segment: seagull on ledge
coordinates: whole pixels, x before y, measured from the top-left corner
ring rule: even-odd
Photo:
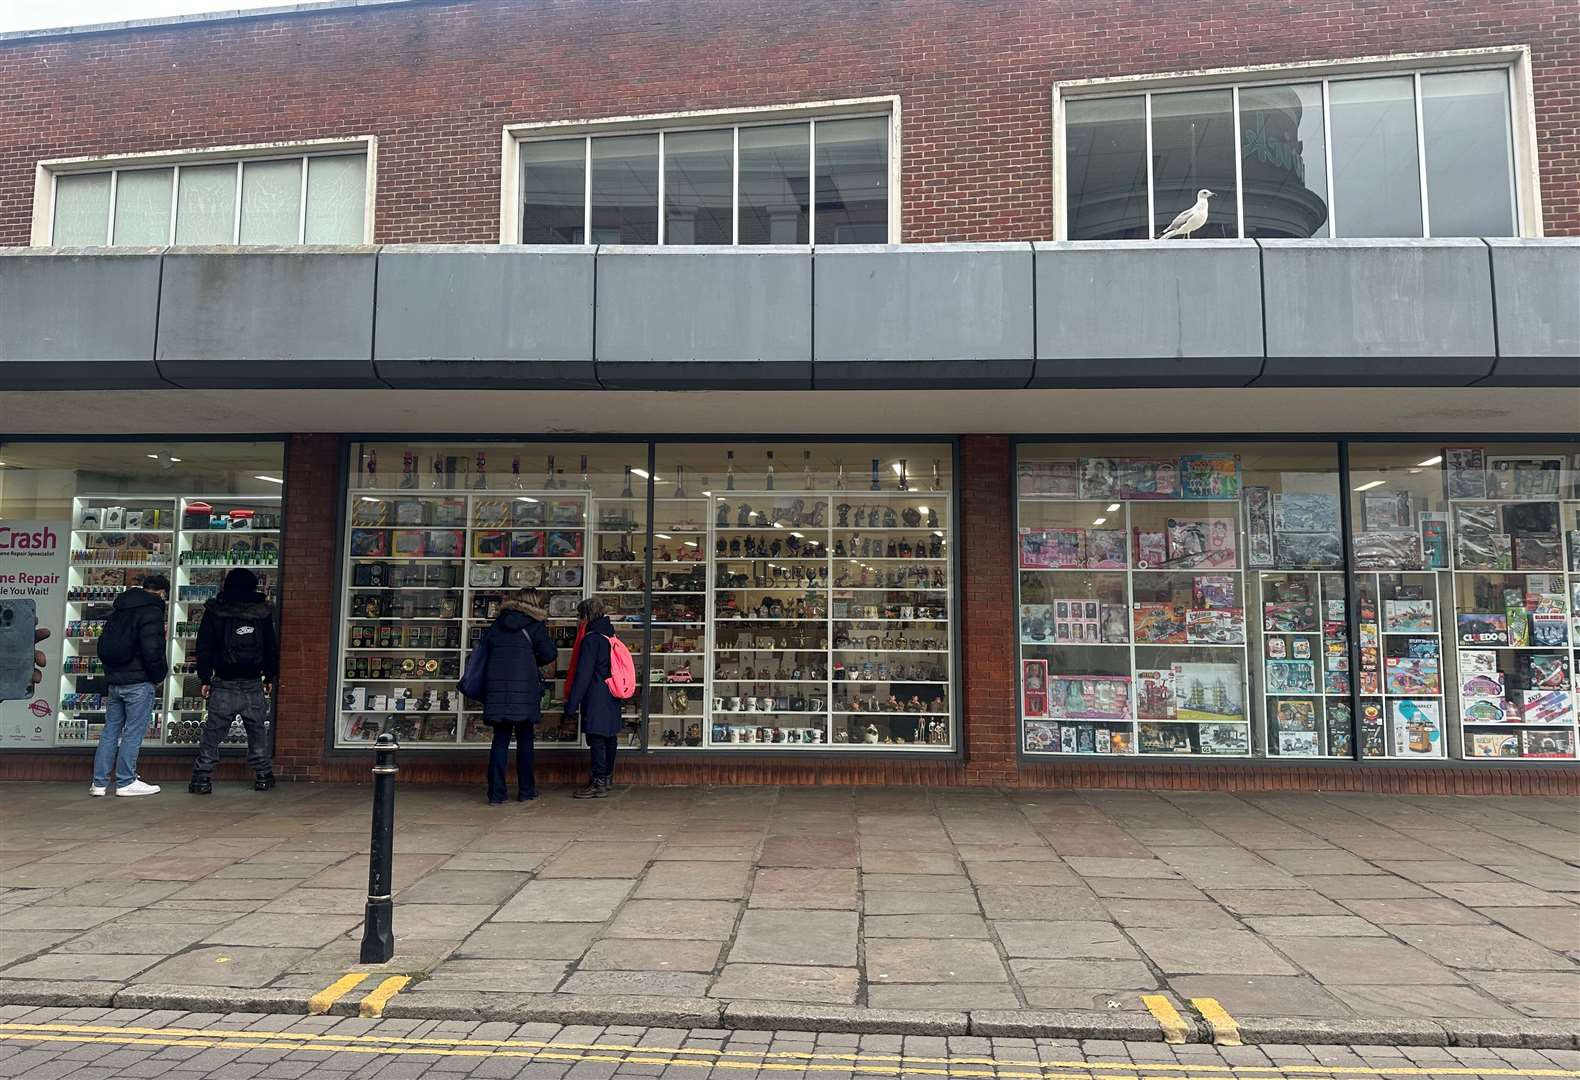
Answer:
[[[1188,237],[1206,222],[1208,215],[1208,201],[1215,193],[1205,188],[1198,191],[1197,200],[1192,206],[1175,217],[1169,226],[1158,239],[1164,240],[1177,236]]]

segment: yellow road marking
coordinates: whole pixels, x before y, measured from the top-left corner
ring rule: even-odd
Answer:
[[[349,973],[309,998],[307,1007],[308,1015],[321,1015],[327,1013],[334,1003],[369,977],[365,973]]]
[[[1142,1001],[1163,1030],[1166,1044],[1184,1044],[1191,1030],[1185,1020],[1164,995],[1149,994],[1140,996]]]
[[[363,1018],[380,1018],[388,1002],[411,982],[411,978],[407,976],[391,976],[383,981],[359,1003],[359,1016]]]
[[[640,1062],[613,1054],[635,1053],[709,1059],[711,1067],[765,1067],[752,1063],[776,1059],[890,1063],[910,1072],[910,1063],[999,1066],[1042,1070],[1025,1075],[1044,1078],[1060,1068],[1086,1073],[1139,1073],[1143,1076],[1184,1071],[1216,1075],[1216,1080],[1224,1080],[1224,1074],[1285,1074],[1323,1076],[1492,1076],[1580,1078],[1580,1070],[1470,1067],[1383,1067],[1307,1065],[1229,1065],[1063,1061],[1005,1061],[976,1057],[945,1058],[893,1055],[643,1047],[622,1044],[570,1043],[522,1039],[492,1040],[459,1038],[358,1035],[336,1035],[331,1032],[289,1032],[244,1030],[0,1022],[0,1039],[16,1040],[91,1041],[71,1034],[162,1037],[167,1045],[199,1045],[191,1039],[211,1039],[214,1045],[380,1053],[443,1053],[447,1047],[472,1056],[494,1052],[524,1050],[548,1060],[584,1060],[561,1051],[593,1051],[602,1056],[587,1056],[585,1060]],[[724,1060],[732,1057],[752,1059],[743,1063]],[[34,1031],[49,1033],[45,1037],[26,1034]],[[668,1063],[664,1058],[639,1063]],[[894,1067],[873,1071],[895,1072]],[[798,1069],[802,1066],[772,1066]]]
[[[1215,998],[1192,998],[1189,1003],[1200,1013],[1211,1027],[1214,1044],[1226,1046],[1242,1046],[1238,1024]]]

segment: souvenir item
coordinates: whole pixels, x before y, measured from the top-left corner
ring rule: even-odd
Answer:
[[[1091,457],[1079,459],[1079,484],[1080,498],[1091,500],[1104,500],[1120,498],[1120,466],[1118,458]]]
[[[1180,461],[1181,497],[1188,499],[1210,499],[1233,500],[1240,498],[1240,465],[1238,456],[1230,454],[1197,454],[1183,456]]]
[[[1030,718],[1040,718],[1048,715],[1047,681],[1047,660],[1023,660],[1022,667],[1023,716]]]
[[[1087,529],[1084,540],[1085,554],[1085,565],[1090,568],[1107,569],[1122,569],[1126,567],[1126,554],[1125,535],[1122,529]]]
[[[381,529],[352,528],[350,539],[350,552],[353,557],[382,557],[388,555],[389,532]]]
[[[1174,671],[1170,668],[1140,670],[1136,671],[1136,716],[1142,719],[1173,720],[1176,716],[1176,704],[1174,688]]]
[[[1136,603],[1133,609],[1134,640],[1139,644],[1183,644],[1187,643],[1186,630],[1186,612],[1182,605],[1167,603]]]
[[[1290,568],[1311,569],[1337,569],[1343,566],[1342,546],[1338,534],[1334,533],[1277,533],[1275,539],[1278,565]]]
[[[1126,458],[1119,461],[1119,485],[1121,498],[1132,500],[1167,499],[1178,497],[1179,474],[1177,462],[1171,459]]]
[[[1317,492],[1283,492],[1272,497],[1273,526],[1278,532],[1323,533],[1336,533],[1339,528],[1339,502],[1337,494]],[[1249,492],[1253,489],[1247,488],[1247,497],[1249,502]]]
[[[1266,657],[1270,659],[1282,659],[1286,657],[1288,651],[1286,641],[1283,637],[1269,636],[1264,639],[1264,652]]]
[[[1021,496],[1039,496],[1063,499],[1075,499],[1078,493],[1079,473],[1077,461],[1034,462],[1022,461],[1017,467],[1017,490]]]
[[[476,456],[477,475],[474,480],[474,489],[479,490],[486,490],[488,486],[486,474],[486,457],[484,453],[479,451]]]
[[[1220,609],[1208,610],[1192,609],[1187,612],[1187,642],[1195,644],[1222,645],[1244,643],[1244,618],[1240,609]]]
[[[1575,758],[1574,733],[1568,730],[1554,730],[1528,731],[1521,732],[1521,742],[1522,756],[1540,758]]]
[[[774,451],[769,450],[766,452],[767,462],[764,490],[771,491],[775,490],[775,474]]]
[[[477,564],[470,567],[469,582],[472,587],[498,588],[503,584],[505,575],[505,568],[501,566],[492,564]]]
[[[1394,753],[1401,757],[1441,757],[1443,750],[1440,703],[1434,700],[1414,699],[1394,699],[1389,702],[1394,736]]]
[[[547,533],[546,542],[546,555],[555,558],[572,558],[581,557],[583,550],[583,534],[579,531],[563,531],[555,530]]]
[[[1408,532],[1413,530],[1414,523],[1411,498],[1409,492],[1369,491],[1363,495],[1363,512],[1364,528],[1368,531],[1380,532],[1403,531]]]
[[[1265,665],[1266,692],[1270,694],[1312,694],[1316,692],[1314,666],[1310,660],[1278,659],[1269,659]]]
[[[573,593],[556,593],[548,598],[548,614],[551,618],[572,619],[576,617],[576,610],[581,598]]]
[[[1270,488],[1266,486],[1247,486],[1244,490],[1247,544],[1247,564],[1255,569],[1274,566],[1274,555]]]
[[[870,490],[875,491],[881,490],[880,475],[880,459],[874,457],[871,461],[871,469]]]
[[[1130,715],[1130,678],[1123,676],[1084,676],[1050,675],[1047,679],[1048,684],[1047,703],[1049,716],[1070,719],[1128,719]]]
[[[501,530],[485,530],[473,533],[472,555],[478,558],[501,558],[509,555],[509,533]]]
[[[1437,695],[1441,693],[1441,683],[1438,660],[1431,659],[1389,656],[1385,660],[1385,693],[1397,695]]]
[[[420,558],[424,556],[426,548],[426,534],[421,530],[408,530],[396,529],[391,535],[391,553],[394,557],[409,558]]]
[[[1439,512],[1422,511],[1418,515],[1420,535],[1425,569],[1449,569],[1449,532],[1447,515]]]
[[[1416,531],[1395,530],[1391,531],[1368,531],[1357,534],[1354,540],[1354,558],[1356,568],[1371,570],[1402,570],[1419,569],[1423,563],[1419,535]]]
[[[1487,497],[1495,499],[1554,499],[1558,497],[1564,462],[1561,456],[1499,456],[1486,458]]]
[[[1443,451],[1443,463],[1445,482],[1445,494],[1449,500],[1470,499],[1481,499],[1488,496],[1484,454],[1482,450],[1471,448],[1448,448]]]
[[[1176,714],[1181,721],[1244,721],[1244,712],[1241,671],[1237,664],[1188,662],[1172,665],[1175,685]]]
[[[1146,531],[1138,528],[1133,530],[1134,538],[1133,547],[1136,567],[1140,569],[1155,569],[1164,567],[1168,561],[1166,532]]]

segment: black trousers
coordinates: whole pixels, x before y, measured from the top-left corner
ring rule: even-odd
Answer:
[[[519,794],[535,795],[534,759],[535,737],[534,725],[528,721],[514,724],[498,724],[494,725],[487,775],[488,797],[491,801],[503,801],[508,797],[507,778],[507,761],[512,739],[517,740],[517,777]]]
[[[618,746],[618,736],[610,736],[587,734],[591,758],[591,777],[596,780],[609,781],[612,777]]]
[[[239,719],[244,727],[247,739],[247,763],[257,776],[273,772],[269,744],[268,705],[260,679],[224,679],[215,677],[211,682],[206,721],[200,736],[198,753],[193,772],[194,778],[208,778],[219,760],[222,740],[229,732],[234,721]]]

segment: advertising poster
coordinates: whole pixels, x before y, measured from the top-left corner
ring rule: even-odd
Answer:
[[[0,701],[0,748],[47,746],[54,744],[55,708],[61,683],[64,617],[66,601],[70,522],[20,520],[0,522],[0,601],[8,602],[0,610],[9,611],[13,624],[0,628],[0,634],[20,634],[17,641],[0,642],[0,657],[13,655],[12,647],[26,651],[38,650],[44,654],[43,678],[30,698]],[[48,636],[30,648],[24,640],[28,622],[48,631]]]

